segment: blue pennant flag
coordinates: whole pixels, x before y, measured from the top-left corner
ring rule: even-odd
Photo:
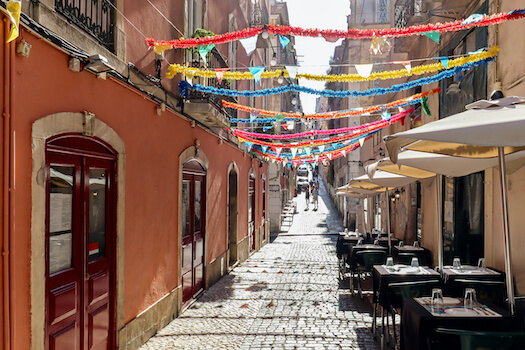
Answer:
[[[263,66],[259,66],[257,67],[249,67],[249,69],[255,80],[256,84],[259,84],[261,77],[262,74],[265,69],[265,67]]]
[[[291,162],[288,162],[287,165],[288,168],[290,168],[292,164]]]
[[[290,39],[289,39],[286,37],[279,35],[278,36],[283,49],[287,47],[286,46],[290,43]]]
[[[319,152],[323,152],[324,151],[326,146],[324,145],[319,145],[318,148]]]
[[[272,127],[274,126],[264,126],[263,129],[264,132],[268,131],[274,128]]]
[[[250,152],[253,146],[253,143],[251,142],[246,141],[245,144],[247,148],[247,151]]]
[[[314,157],[316,161],[317,163],[319,159],[319,155],[317,154],[315,154]]]
[[[461,23],[461,25],[467,25],[479,22],[480,21],[483,19],[484,15],[480,14],[472,14]]]
[[[308,157],[309,156],[310,156],[312,152],[311,153],[311,148],[309,147],[305,147],[305,151]]]
[[[449,59],[446,57],[440,57],[439,59],[443,66],[447,69],[448,69],[448,65]]]
[[[261,145],[262,152],[265,153],[267,152],[268,146],[264,145]]]

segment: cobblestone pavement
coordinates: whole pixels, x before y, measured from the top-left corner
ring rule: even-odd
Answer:
[[[289,230],[278,235],[274,240],[237,267],[210,288],[176,319],[147,342],[141,349],[240,349],[380,349],[379,341],[374,339],[370,331],[372,319],[371,315],[372,305],[370,294],[362,300],[357,296],[351,296],[347,286],[338,280],[338,263],[335,251],[336,233],[342,230],[342,222],[321,184],[318,211],[312,211],[313,205],[305,212],[304,192],[297,197],[298,211]]]

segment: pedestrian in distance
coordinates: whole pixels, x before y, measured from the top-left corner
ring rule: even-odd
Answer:
[[[312,192],[314,208],[314,211],[317,211],[318,209],[318,190],[315,186]]]
[[[308,210],[309,208],[309,206],[310,192],[308,187],[305,192],[306,205],[306,209],[304,210]]]

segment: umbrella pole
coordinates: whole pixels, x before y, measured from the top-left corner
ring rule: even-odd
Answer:
[[[443,270],[443,245],[442,212],[442,175],[436,173],[436,183],[437,205],[437,222],[438,244],[438,266],[441,274]]]
[[[515,306],[513,278],[511,264],[510,241],[507,194],[506,175],[504,152],[504,147],[498,147],[498,156],[500,172],[500,181],[502,209],[502,220],[504,236],[504,248],[505,268],[508,300],[510,313],[514,316],[515,310]]]
[[[390,252],[392,251],[391,244],[390,219],[390,199],[388,195],[388,187],[386,187],[386,191],[385,192],[386,196],[387,210],[387,235],[388,239],[389,255],[393,254]]]

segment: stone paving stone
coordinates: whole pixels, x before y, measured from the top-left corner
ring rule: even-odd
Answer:
[[[306,212],[304,193],[296,197],[299,213],[295,215],[293,224],[287,232],[282,232],[269,243],[207,290],[184,312],[142,346],[141,350],[162,349],[211,349],[246,350],[281,349],[362,349],[373,350],[380,349],[380,341],[374,339],[370,331],[372,320],[372,302],[369,293],[362,301],[357,295],[351,296],[347,286],[338,279],[338,263],[335,251],[336,233],[343,229],[340,218],[321,183],[318,211],[312,211],[313,205]],[[370,284],[365,283],[364,288],[370,288]]]

